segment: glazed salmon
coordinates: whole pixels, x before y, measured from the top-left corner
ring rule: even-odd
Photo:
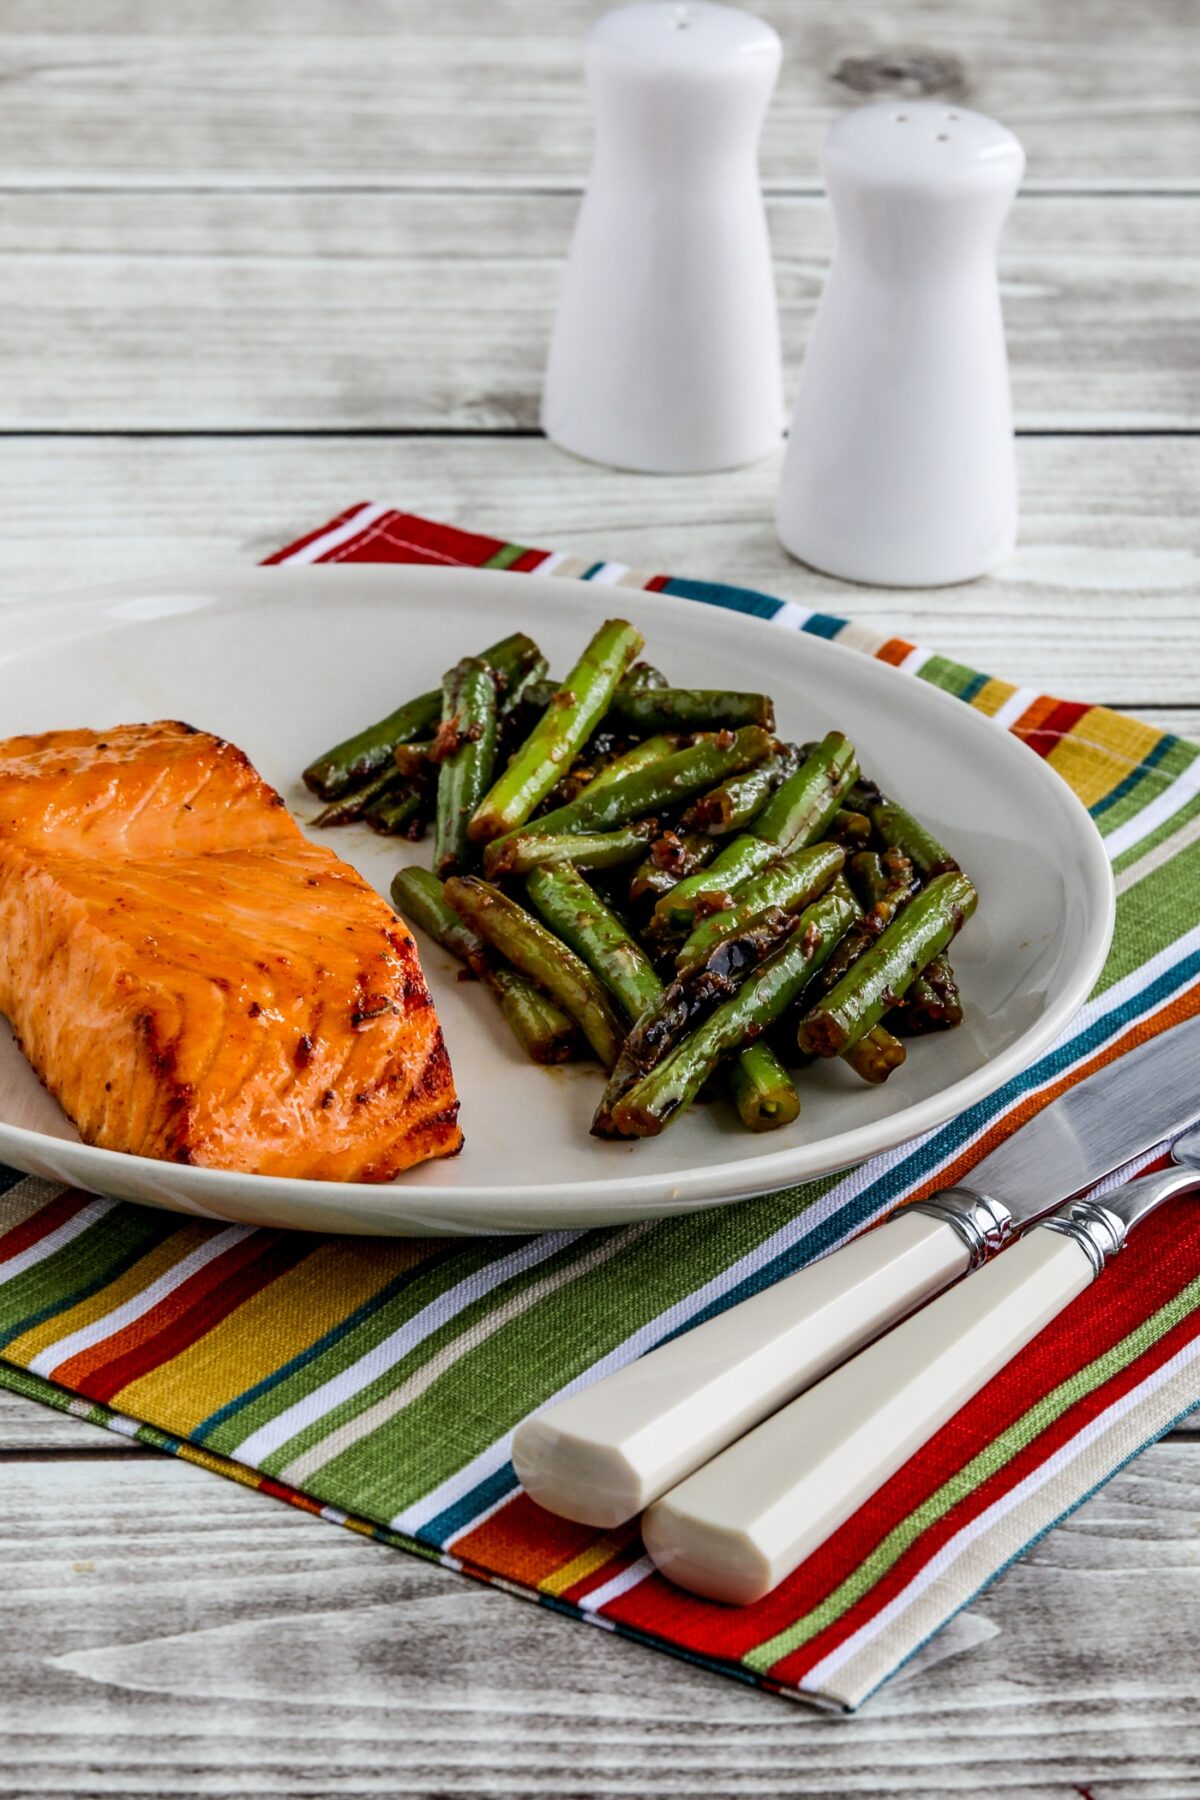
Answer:
[[[89,1143],[148,1157],[258,1173],[335,1180],[385,1181],[410,1165],[459,1150],[458,1103],[440,1026],[407,928],[356,872],[330,851],[310,843],[240,749],[175,721],[94,731],[63,731],[0,741],[0,1005],[34,1069]]]

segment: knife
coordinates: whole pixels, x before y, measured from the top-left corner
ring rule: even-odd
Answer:
[[[745,1605],[761,1599],[814,1552],[1061,1311],[1099,1277],[1135,1227],[1167,1198],[1200,1191],[1200,1127],[1192,1127],[1175,1147],[1172,1167],[1124,1183],[1101,1198],[1072,1202],[1030,1226],[1005,1256],[935,1300],[810,1388],[650,1506],[642,1522],[644,1546],[658,1569],[678,1585],[705,1597]]]
[[[714,1455],[926,1301],[993,1256],[1018,1232],[1174,1132],[1199,1110],[1195,1068],[1200,1049],[1200,1019],[1195,1019],[1144,1044],[1072,1088],[975,1166],[970,1183],[900,1208],[888,1222],[522,1423],[514,1437],[513,1460],[519,1478],[534,1501],[559,1515],[608,1530],[627,1521]]]

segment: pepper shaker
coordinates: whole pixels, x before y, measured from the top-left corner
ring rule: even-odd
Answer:
[[[836,225],[836,250],[804,360],[778,496],[777,523],[782,544],[804,563],[845,580],[895,586],[931,586],[965,581],[989,570],[1011,553],[1016,540],[1017,492],[1009,381],[995,260],[997,241],[1024,168],[1023,147],[1008,129],[981,114],[935,102],[886,102],[843,115],[828,133],[822,164]]]
[[[568,260],[548,358],[541,421],[550,440],[581,457],[633,470],[678,473],[733,467],[764,455],[780,442],[783,425],[782,381],[773,270],[757,167],[757,138],[781,60],[780,39],[771,27],[741,10],[702,1],[644,0],[601,16],[589,34],[585,69],[595,117],[594,157]]]

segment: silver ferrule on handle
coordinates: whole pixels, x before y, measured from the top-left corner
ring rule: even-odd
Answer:
[[[1124,1221],[1100,1203],[1082,1200],[1072,1202],[1042,1222],[1045,1229],[1068,1237],[1082,1249],[1092,1265],[1094,1276],[1099,1276],[1109,1260],[1124,1246],[1127,1230]]]
[[[1079,1245],[1092,1264],[1094,1276],[1099,1276],[1110,1259],[1121,1250],[1131,1229],[1166,1200],[1200,1186],[1200,1176],[1195,1169],[1173,1166],[1167,1169],[1129,1181],[1098,1199],[1072,1201],[1041,1222],[1040,1228],[1066,1235]]]
[[[964,1187],[954,1187],[942,1191],[924,1200],[912,1203],[901,1210],[922,1213],[949,1224],[966,1246],[970,1257],[969,1270],[976,1269],[1003,1249],[1014,1233],[1013,1215],[1002,1202]]]

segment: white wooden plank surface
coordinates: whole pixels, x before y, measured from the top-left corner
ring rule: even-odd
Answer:
[[[560,194],[442,195],[210,194],[8,194],[0,208],[0,429],[207,429],[369,427],[472,430],[536,428],[544,356],[578,198]],[[1003,243],[1002,280],[1018,423],[1022,429],[1174,429],[1200,425],[1200,379],[1195,296],[1200,283],[1200,205],[1191,199],[1028,198],[1018,201]],[[832,248],[828,208],[820,198],[790,198],[769,205],[790,395]]]
[[[0,49],[0,165],[6,182],[43,185],[577,185],[586,163],[589,126],[582,100],[579,43],[603,0],[254,0],[6,0]],[[1189,0],[1158,0],[1132,14],[1122,0],[1046,5],[1043,0],[896,0],[841,0],[758,0],[757,10],[776,24],[785,41],[785,68],[765,134],[763,168],[772,185],[812,188],[823,129],[838,108],[864,92],[943,93],[1000,115],[1021,134],[1030,152],[1030,182],[1077,186],[1178,188],[1197,185],[1195,97],[1200,44]]]
[[[825,1718],[540,1611],[167,1459],[0,1464],[4,1630],[0,1640],[0,1712],[5,1720],[0,1795],[328,1795],[682,1796],[889,1795],[1155,1796],[1194,1795],[1200,1725],[1194,1704],[1195,1644],[1200,1638],[1200,1563],[1196,1558],[1195,1445],[1165,1444],[1156,1447],[994,1585],[856,1719]]]
[[[243,569],[357,500],[378,499],[534,545],[620,560],[638,568],[740,582],[911,638],[967,663],[1062,695],[1139,707],[1196,704],[1200,648],[1200,566],[1193,515],[1200,478],[1200,441],[1193,439],[1026,439],[1019,447],[1025,502],[1021,550],[1008,567],[970,586],[918,592],[855,588],[817,575],[788,559],[771,524],[776,467],[772,460],[722,477],[643,478],[595,467],[564,456],[541,440],[268,437],[245,439],[0,439],[0,492],[5,495],[6,525],[0,540],[0,600],[18,603],[31,594],[162,570]]]
[[[0,1388],[0,1464],[15,1458],[35,1459],[39,1456],[117,1454],[146,1455],[143,1447],[74,1417]],[[5,1476],[0,1467],[0,1493],[4,1492]]]

